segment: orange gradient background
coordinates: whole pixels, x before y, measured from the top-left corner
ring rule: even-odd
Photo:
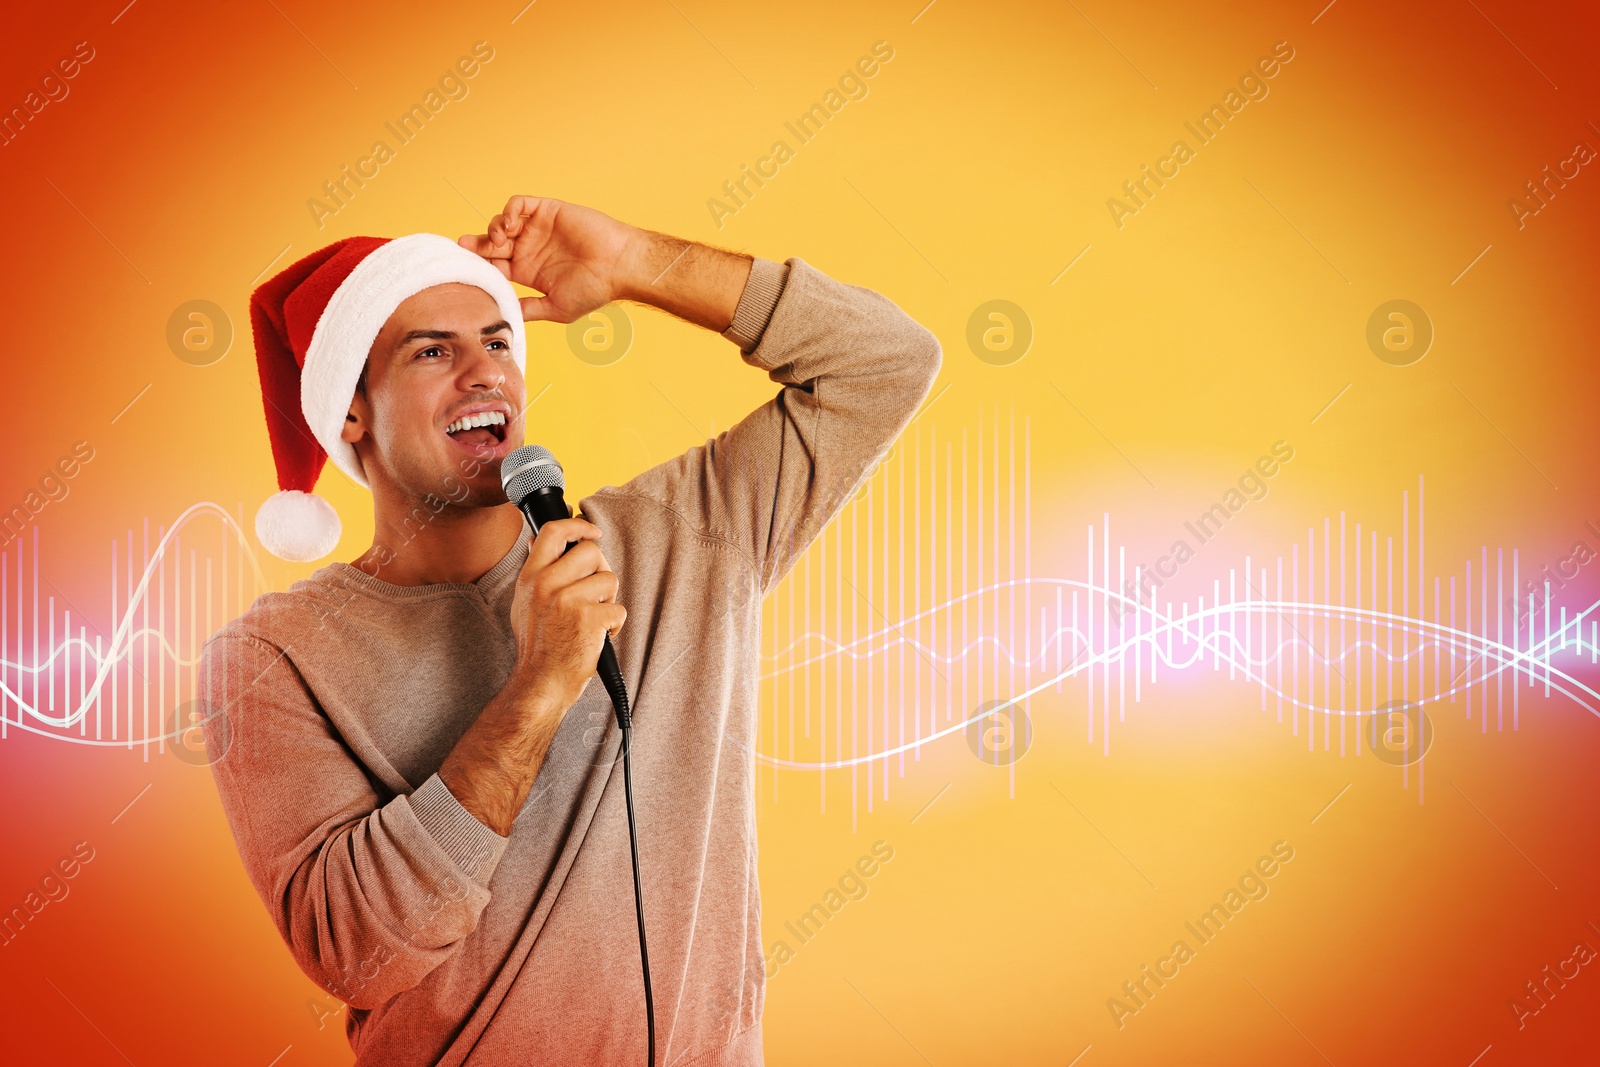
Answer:
[[[1026,433],[1029,521],[971,506],[1018,553],[962,542],[973,588],[1015,574],[1083,580],[1088,526],[1152,560],[1280,439],[1296,456],[1161,595],[1192,602],[1248,553],[1263,566],[1331,521],[1396,539],[1425,513],[1426,556],[1409,587],[1425,591],[1500,548],[1530,569],[1565,558],[1600,517],[1595,300],[1600,174],[1590,162],[1521,227],[1507,203],[1583,143],[1600,151],[1594,5],[1302,3],[1218,4],[622,3],[184,5],[116,0],[8,10],[0,110],[10,112],[83,40],[95,56],[0,152],[8,333],[0,507],[11,509],[81,439],[95,455],[36,519],[42,588],[92,633],[112,630],[111,560],[203,500],[249,520],[275,487],[248,325],[253,283],[344,235],[478,232],[513,193],[562,197],[646,227],[779,260],[793,256],[890,297],[944,342],[944,371],[914,431],[768,607],[772,656],[794,637],[787,612],[831,560],[876,566],[869,604],[817,628],[840,641],[936,603],[899,590],[900,536],[957,537],[930,508],[887,537],[883,514],[922,441],[927,484],[947,443]],[[879,839],[895,858],[768,982],[767,1061],[778,1064],[1532,1064],[1600,1062],[1600,963],[1587,966],[1521,1027],[1507,1003],[1582,940],[1600,950],[1600,722],[1577,702],[1530,687],[1488,725],[1460,699],[1429,706],[1437,734],[1421,780],[1268,711],[1251,683],[1199,666],[1146,682],[1107,738],[1081,678],[1028,700],[1031,748],[1008,769],[984,765],[955,733],[868,770],[762,770],[758,789],[764,925],[769,946]],[[0,953],[0,1016],[7,1063],[349,1064],[342,1015],[294,965],[245,877],[207,772],[158,745],[85,745],[23,729],[10,699],[0,755],[0,913],[10,912],[80,840],[95,857]],[[529,325],[529,436],[564,458],[572,501],[704,441],[775,392],[722,338],[634,305],[632,348],[607,367],[578,360],[561,325]],[[1270,888],[1120,1028],[1106,1004],[1280,839],[1296,850]],[[468,86],[320,229],[308,204],[480,40],[495,50]],[[1106,202],[1159,157],[1280,40],[1295,54],[1223,131],[1119,228]],[[894,57],[738,211],[718,221],[706,202],[756,160],[878,40]],[[1394,298],[1420,304],[1435,328],[1427,356],[1404,368],[1379,361],[1364,339],[1372,310]],[[996,298],[1022,307],[1034,328],[1027,355],[1004,367],[979,360],[966,339],[973,309]],[[221,306],[235,331],[227,353],[204,367],[179,360],[166,340],[173,309],[196,298]],[[762,751],[788,757],[790,720],[835,714],[838,691],[764,687]],[[331,467],[319,487],[345,520],[336,559],[352,560],[371,542],[370,498]],[[215,591],[210,626],[313,569],[262,557],[264,586]],[[213,516],[184,531],[200,559],[239,551]],[[861,716],[900,714],[879,680],[853,697]],[[1554,603],[1581,612],[1600,590],[1589,570]],[[1000,643],[1040,640],[1027,615],[988,635]],[[1560,665],[1594,683],[1571,652]]]

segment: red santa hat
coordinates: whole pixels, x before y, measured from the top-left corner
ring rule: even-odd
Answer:
[[[396,238],[348,237],[305,256],[257,288],[251,297],[251,317],[266,419],[280,491],[267,499],[257,512],[255,527],[262,546],[275,555],[290,561],[311,561],[331,553],[339,541],[342,526],[333,506],[312,491],[328,458],[359,485],[370,488],[354,448],[340,438],[349,407],[373,342],[399,303],[425,289],[450,282],[479,286],[493,298],[511,327],[511,350],[519,371],[525,367],[525,337],[520,302],[510,282],[488,261],[446,237],[428,232]]]

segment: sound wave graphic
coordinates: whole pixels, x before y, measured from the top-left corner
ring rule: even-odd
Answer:
[[[1224,553],[1219,540],[1183,523],[1207,553],[1171,569],[1165,556],[1149,565],[1113,537],[1109,512],[1077,537],[1054,535],[1041,550],[1032,537],[1032,425],[998,413],[951,434],[913,424],[890,458],[795,567],[764,605],[765,648],[758,738],[750,747],[773,801],[793,782],[814,783],[823,812],[846,779],[852,819],[863,802],[870,813],[929,747],[969,749],[975,759],[1003,773],[1014,797],[1017,764],[1032,742],[1031,708],[1044,696],[1053,723],[1082,723],[1084,741],[1110,757],[1115,732],[1150,684],[1193,686],[1224,673],[1312,750],[1378,759],[1398,766],[1402,786],[1422,796],[1427,746],[1395,742],[1396,724],[1426,729],[1447,703],[1484,732],[1518,728],[1525,688],[1600,716],[1600,600],[1576,612],[1555,602],[1574,593],[1548,568],[1524,568],[1519,551],[1481,547],[1477,557],[1443,569],[1426,548],[1423,480],[1399,493],[1398,538],[1332,513],[1307,526],[1304,538],[1268,555]],[[1227,690],[1206,691],[1207,707],[1229,701]]]
[[[136,582],[133,531],[128,531],[126,548],[113,541],[110,579],[109,633],[97,626],[92,644],[88,617],[80,611],[77,637],[72,636],[72,604],[53,582],[43,579],[56,593],[45,597],[47,620],[42,628],[38,528],[32,527],[31,627],[25,625],[24,553],[20,537],[15,543],[15,571],[8,552],[0,552],[0,738],[12,728],[76,744],[138,746],[165,751],[167,743],[195,727],[183,714],[195,690],[200,647],[213,629],[213,618],[232,619],[267,583],[240,519],[214,502],[199,502],[182,511],[170,529],[160,527],[152,550],[147,519],[144,523],[142,557]],[[182,531],[206,516],[221,519],[221,540],[199,538],[209,548],[202,572],[197,549],[190,548],[187,575],[183,571]],[[62,640],[57,641],[58,595],[66,606],[59,615]],[[24,646],[31,639],[32,653],[24,660]],[[174,616],[166,616],[169,592]],[[246,573],[254,580],[247,595]],[[169,706],[169,690],[178,703]]]
[[[1523,689],[1600,717],[1600,600],[1575,613],[1554,604],[1555,590],[1523,581],[1519,553],[1485,547],[1457,573],[1424,572],[1422,483],[1401,495],[1400,541],[1330,515],[1270,566],[1248,554],[1223,570],[1192,563],[1182,585],[1211,593],[1173,602],[1112,536],[1110,514],[1086,529],[1075,577],[1058,576],[1069,548],[1053,542],[1048,577],[1035,576],[1031,524],[1031,433],[994,421],[941,442],[938,430],[914,427],[764,604],[760,720],[754,743],[729,737],[755,759],[774,795],[796,771],[816,782],[823,810],[840,774],[848,776],[852,813],[863,798],[869,811],[930,745],[969,747],[978,760],[1004,770],[1014,796],[1016,763],[1032,741],[1031,702],[1053,689],[1052,712],[1083,722],[1085,741],[1110,756],[1114,730],[1150,684],[1189,685],[1205,671],[1259,691],[1259,704],[1312,750],[1379,757],[1377,721],[1398,707],[1422,714],[1452,702],[1483,731],[1518,728]],[[41,573],[37,530],[0,553],[0,738],[12,728],[74,744],[194,752],[196,672],[203,640],[269,588],[238,509],[201,501],[151,536],[147,519],[138,553],[133,531],[112,544],[109,609],[85,614]],[[1400,764],[1403,783],[1422,782],[1426,752]]]
[[[1321,670],[1326,694],[1336,673],[1341,694],[1352,688],[1359,706],[1364,656],[1371,659],[1373,693],[1383,688],[1375,673],[1381,662],[1390,677],[1394,666],[1417,664],[1419,679],[1426,679],[1427,652],[1435,651],[1434,689],[1404,701],[1411,708],[1444,702],[1512,671],[1549,696],[1553,691],[1600,718],[1600,692],[1554,664],[1558,652],[1600,664],[1600,600],[1568,620],[1562,608],[1560,628],[1521,648],[1447,625],[1385,612],[1330,604],[1269,600],[1232,602],[1171,617],[1098,585],[1073,579],[1034,579],[992,585],[844,644],[815,631],[799,635],[772,658],[792,660],[762,676],[769,681],[843,657],[854,664],[907,648],[931,663],[955,665],[988,645],[1007,668],[1047,674],[1042,681],[911,741],[845,759],[801,761],[756,754],[765,765],[794,769],[823,770],[855,766],[915,751],[940,738],[969,729],[1051,687],[1100,669],[1133,667],[1135,702],[1139,700],[1145,662],[1151,684],[1157,681],[1159,665],[1180,672],[1213,657],[1212,669],[1223,667],[1261,688],[1264,711],[1269,699],[1312,714],[1358,718],[1387,711],[1382,705],[1354,708],[1321,702],[1282,687],[1285,659],[1297,672],[1302,654],[1309,670]],[[959,606],[963,602],[1026,585],[1087,593],[1101,603],[1119,603],[1136,621],[1097,646],[1093,632],[1068,625],[1044,634],[1037,655],[1019,659],[999,637],[984,635],[944,655],[933,645],[904,635],[905,629]],[[1320,619],[1383,635],[1343,642],[1332,655],[1302,637],[1270,643],[1266,637],[1273,624],[1300,634],[1295,618],[1311,624]],[[815,642],[825,649],[794,660],[793,655]],[[1439,652],[1450,656],[1450,670],[1442,669]],[[1398,653],[1394,649],[1396,634],[1403,637]]]

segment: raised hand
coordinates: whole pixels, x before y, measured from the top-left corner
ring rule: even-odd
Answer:
[[[485,258],[511,281],[539,291],[545,295],[520,299],[525,321],[549,321],[568,323],[624,295],[624,282],[634,244],[641,240],[644,232],[594,209],[550,198],[518,195],[510,197],[503,212],[493,217],[485,234],[460,236],[457,243]]]

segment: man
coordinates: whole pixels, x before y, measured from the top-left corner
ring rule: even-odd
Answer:
[[[475,238],[350,239],[304,259],[261,287],[252,306],[281,493],[264,507],[256,528],[277,552],[330,551],[327,504],[308,494],[326,457],[374,492],[375,544],[353,563],[333,562],[283,593],[267,593],[205,645],[201,676],[214,774],[245,868],[300,968],[348,1006],[347,1032],[361,1065],[644,1063],[646,1030],[617,728],[603,687],[590,684],[604,633],[611,633],[634,708],[635,791],[660,1065],[760,1064],[764,985],[753,795],[761,602],[890,446],[927,394],[942,359],[937,339],[879,293],[833,280],[796,257],[780,264],[634,228],[581,205],[519,195]],[[570,322],[616,299],[647,303],[721,333],[783,389],[730,430],[579,505],[583,517],[545,523],[536,539],[499,484],[500,460],[526,438],[521,323],[511,281],[542,292],[519,303],[526,320]]]

